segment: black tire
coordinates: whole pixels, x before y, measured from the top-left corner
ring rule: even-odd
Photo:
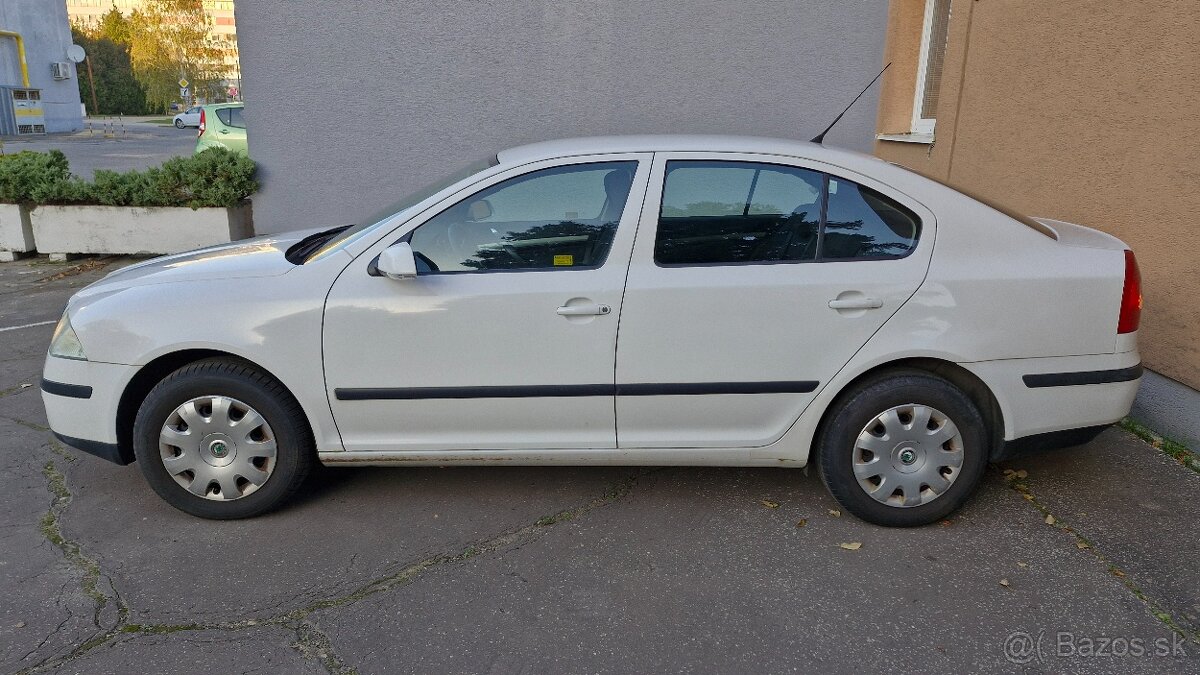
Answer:
[[[866,382],[839,397],[831,409],[818,441],[817,458],[822,479],[834,499],[849,512],[868,522],[889,527],[909,527],[925,525],[941,520],[962,506],[974,492],[986,468],[989,452],[989,434],[983,417],[969,397],[951,383],[935,375],[921,371],[898,371]],[[882,502],[871,496],[855,475],[853,464],[859,437],[869,422],[892,408],[910,404],[927,406],[938,410],[953,423],[961,436],[962,463],[948,489],[920,505],[910,506]],[[895,501],[903,496],[891,493]]]
[[[308,422],[296,400],[278,381],[246,364],[232,359],[205,359],[180,368],[157,384],[142,403],[135,420],[133,438],[136,458],[143,474],[153,490],[169,504],[186,513],[207,519],[237,519],[261,515],[282,505],[302,486],[316,462],[315,446]],[[181,485],[168,473],[158,441],[163,427],[176,408],[193,399],[206,396],[223,396],[243,402],[262,416],[273,433],[276,449],[270,474],[258,489],[237,498],[218,500],[196,495]]]
[[[174,126],[178,129],[182,129],[186,126],[185,125],[182,121],[183,120],[176,119],[174,122]]]

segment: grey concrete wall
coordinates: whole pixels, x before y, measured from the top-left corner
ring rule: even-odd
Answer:
[[[1200,452],[1200,392],[1185,384],[1148,370],[1144,374],[1130,416],[1153,430],[1186,446],[1193,451]]]
[[[0,28],[21,33],[24,40],[31,87],[41,89],[47,132],[77,131],[83,128],[77,74],[72,71],[70,79],[54,80],[51,76],[51,62],[67,62],[66,50],[72,42],[65,1],[60,0],[1,0],[0,5]],[[0,40],[0,84],[20,86],[22,82],[16,47],[12,39],[4,38]]]
[[[497,0],[422,2],[291,0],[256,0],[236,5],[251,156],[260,163],[264,188],[254,199],[256,229],[265,232],[353,222],[410,191],[488,153],[527,142],[573,136],[624,133],[727,133],[809,138],[827,124],[880,69],[888,4],[882,0],[760,0],[752,3],[715,0]],[[827,143],[871,151],[878,96],[872,89],[828,136]]]

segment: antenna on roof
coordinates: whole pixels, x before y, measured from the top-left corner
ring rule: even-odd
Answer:
[[[867,85],[833,121],[820,133],[810,140],[814,143],[823,143],[824,137],[837,123],[844,115],[861,97],[883,74],[892,64],[890,61]]]

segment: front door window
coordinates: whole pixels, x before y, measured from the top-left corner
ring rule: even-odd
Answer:
[[[468,197],[429,220],[413,232],[409,242],[428,272],[449,273],[527,270],[594,269],[604,264],[632,185],[637,162],[603,162],[547,168],[508,180]]]

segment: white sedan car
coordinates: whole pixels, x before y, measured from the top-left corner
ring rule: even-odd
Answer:
[[[199,517],[236,518],[264,513],[293,495],[314,465],[500,464],[803,466],[814,460],[830,492],[848,511],[876,524],[910,526],[941,520],[970,497],[988,462],[1031,448],[1079,444],[1128,413],[1142,374],[1136,340],[1141,301],[1136,261],[1121,240],[1078,225],[1012,215],[912,172],[868,156],[802,142],[734,137],[652,136],[553,141],[503,151],[353,227],[270,236],[147,261],[115,272],[73,296],[54,336],[41,381],[50,425],[64,443],[124,465],[136,459],[151,487],[171,505]]]
[[[173,120],[173,124],[176,128],[181,129],[188,127],[198,127],[200,123],[201,113],[201,106],[194,106],[174,116]]]

